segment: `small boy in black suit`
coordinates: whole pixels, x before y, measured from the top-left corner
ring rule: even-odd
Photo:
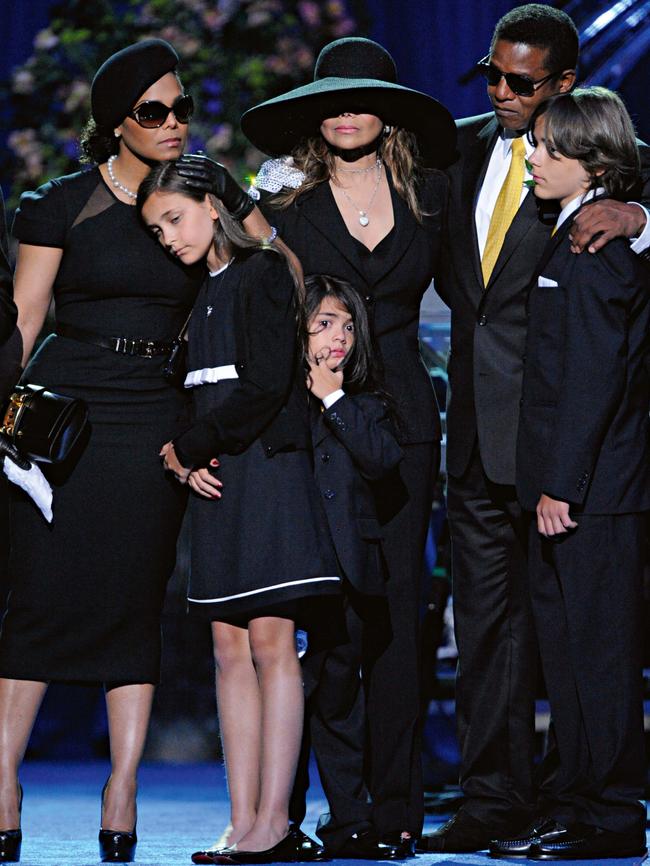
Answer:
[[[519,838],[493,841],[490,854],[543,860],[641,856],[646,851],[644,789],[645,773],[640,612],[646,513],[650,508],[650,478],[648,460],[650,391],[647,366],[650,319],[650,282],[644,265],[623,239],[615,239],[595,254],[574,255],[570,249],[569,228],[582,204],[598,196],[621,197],[634,182],[640,167],[632,122],[618,95],[595,86],[563,94],[537,107],[529,128],[536,148],[530,158],[537,197],[558,200],[562,209],[529,296],[529,320],[517,460],[517,491],[523,507],[531,513],[529,564],[530,590],[552,720],[549,751],[541,768],[543,797],[537,818]]]

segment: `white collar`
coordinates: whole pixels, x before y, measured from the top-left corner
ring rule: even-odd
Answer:
[[[229,267],[233,260],[231,257],[230,261],[225,264],[221,267],[215,271],[209,271],[209,275],[212,277],[216,276],[221,273],[227,268]]]
[[[556,229],[560,227],[582,204],[590,200],[596,196],[605,193],[605,189],[600,187],[592,190],[588,190],[585,194],[577,196],[568,203],[560,212],[556,225]]]

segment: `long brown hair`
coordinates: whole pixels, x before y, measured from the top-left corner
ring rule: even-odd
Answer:
[[[237,250],[269,249],[281,256],[285,260],[295,285],[297,303],[302,306],[304,294],[302,276],[297,270],[291,258],[285,251],[285,247],[275,241],[265,241],[247,234],[239,222],[232,217],[217,197],[210,194],[210,199],[219,216],[214,225],[214,242],[216,251],[220,259],[226,261],[236,254]],[[156,191],[167,193],[178,193],[199,203],[204,200],[206,193],[187,186],[185,178],[178,173],[176,160],[162,161],[155,165],[139,185],[136,205],[139,215],[149,197]]]
[[[376,154],[386,165],[390,171],[395,189],[400,196],[405,200],[416,219],[421,223],[424,215],[418,197],[418,181],[422,173],[416,137],[405,129],[394,127],[387,134],[383,135]],[[333,177],[335,173],[335,158],[323,136],[316,136],[308,139],[296,147],[292,153],[295,166],[305,174],[305,179],[298,189],[292,189],[278,194],[273,200],[280,208],[288,207],[301,195]]]

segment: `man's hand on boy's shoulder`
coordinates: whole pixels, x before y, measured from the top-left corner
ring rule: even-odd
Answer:
[[[538,532],[546,537],[551,537],[565,533],[570,529],[574,529],[579,525],[570,518],[570,506],[568,502],[555,499],[545,494],[542,494],[536,508]]]
[[[637,238],[643,233],[647,223],[647,213],[644,207],[636,203],[625,203],[610,198],[585,205],[575,217],[570,231],[571,251],[575,253],[582,253],[585,249],[590,253],[595,253],[615,237]]]

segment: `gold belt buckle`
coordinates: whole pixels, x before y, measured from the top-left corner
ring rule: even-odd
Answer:
[[[8,406],[0,429],[0,433],[8,436],[13,437],[15,428],[20,416],[22,408],[28,395],[15,392],[10,396]],[[18,436],[22,435],[19,430],[17,433]]]

